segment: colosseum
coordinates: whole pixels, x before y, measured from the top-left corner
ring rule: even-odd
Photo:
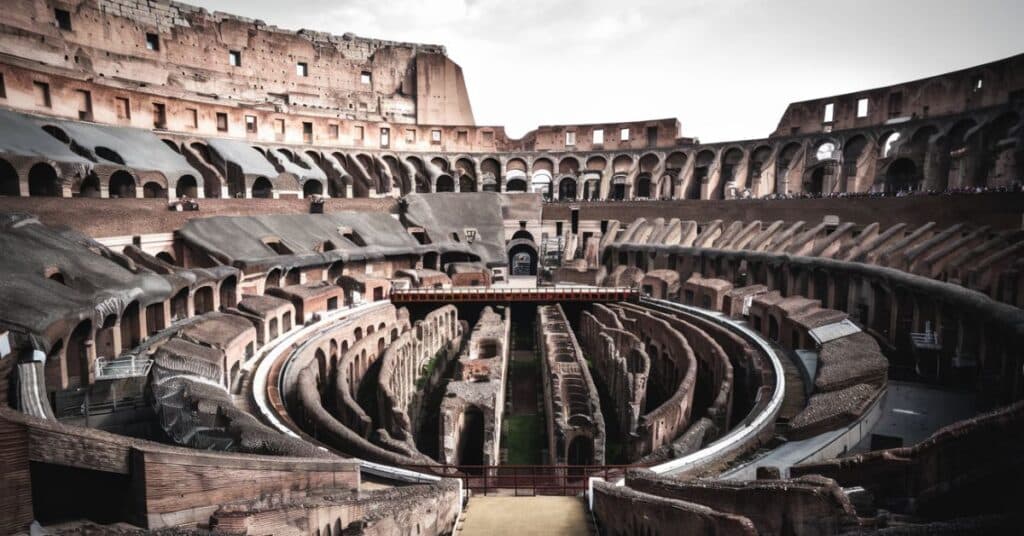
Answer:
[[[541,126],[516,139],[501,126],[477,125],[462,69],[443,46],[281,28],[259,20],[166,0],[8,0],[0,26],[0,513],[1,534],[475,535],[480,534],[660,535],[1013,534],[1024,526],[1024,139],[1024,54],[916,80],[790,103],[766,138],[707,143],[683,134],[678,119]]]

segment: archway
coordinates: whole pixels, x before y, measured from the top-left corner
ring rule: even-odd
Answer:
[[[521,242],[511,246],[508,251],[509,273],[513,276],[529,276],[537,274],[537,268],[538,256],[536,248],[529,243]]]
[[[251,198],[272,198],[273,194],[273,186],[269,179],[265,177],[258,177],[253,183],[251,191]]]
[[[228,308],[236,306],[237,296],[237,280],[236,276],[230,276],[221,283],[219,291],[220,301],[220,306],[223,308]]]
[[[610,200],[624,200],[626,197],[626,177],[623,175],[618,175],[612,178],[612,188],[610,194]]]
[[[303,197],[306,198],[316,195],[323,195],[323,186],[321,182],[317,180],[307,180],[303,185]]]
[[[436,181],[435,192],[454,192],[454,182],[451,176],[444,174],[438,177]]]
[[[472,176],[468,175],[462,175],[459,180],[461,192],[476,192],[476,185],[475,181]]]
[[[119,170],[111,175],[108,189],[109,197],[126,198],[132,198],[136,197],[136,183],[134,177],[126,171]]]
[[[16,169],[6,160],[0,160],[0,196],[20,196],[20,189],[19,180]]]
[[[91,174],[84,178],[79,185],[78,197],[97,198],[101,196],[98,176]]]
[[[563,177],[559,184],[559,200],[575,200],[577,192],[577,185],[576,180],[570,177]]]
[[[920,181],[917,170],[916,164],[911,160],[907,158],[899,158],[891,163],[886,173],[886,192],[893,192],[910,191],[916,189]]]
[[[521,192],[525,193],[527,189],[526,181],[520,177],[514,178],[509,178],[506,185],[506,192]]]
[[[152,182],[146,182],[143,186],[143,198],[162,198],[166,197],[166,190],[160,184],[150,181]]]
[[[59,197],[61,194],[61,188],[60,181],[54,168],[48,164],[44,163],[36,163],[29,171],[29,196],[52,197]]]
[[[583,436],[578,436],[573,438],[569,444],[567,451],[566,460],[568,465],[589,465],[593,464],[593,439]]]
[[[273,268],[267,275],[264,285],[265,289],[270,288],[275,288],[280,286],[281,270],[277,268]]]
[[[641,199],[647,199],[651,197],[651,179],[649,174],[641,174],[637,180],[635,197]]]
[[[192,175],[185,175],[180,177],[176,184],[175,195],[179,198],[185,196],[193,198],[198,196],[197,180]]]
[[[122,348],[134,348],[140,344],[141,338],[140,307],[138,301],[133,301],[127,306],[122,314],[120,322]]]
[[[75,378],[80,382],[83,372],[88,371],[90,366],[89,359],[89,340],[91,336],[92,324],[90,320],[82,320],[75,328],[69,336],[65,358],[68,379]]]
[[[530,191],[533,193],[538,193],[542,195],[544,199],[549,200],[551,199],[552,191],[552,178],[550,172],[545,169],[537,171],[536,170],[531,178],[531,184]]]
[[[483,452],[485,432],[485,421],[483,413],[478,407],[468,407],[463,415],[462,427],[458,443],[458,465],[483,465],[484,459]]]

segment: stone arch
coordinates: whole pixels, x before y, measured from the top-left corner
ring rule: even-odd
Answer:
[[[614,174],[625,174],[632,170],[633,162],[633,157],[625,154],[617,155],[612,162],[612,170]]]
[[[54,167],[46,162],[39,162],[31,167],[29,171],[29,195],[35,197],[60,197],[62,192],[61,182]]]
[[[909,158],[897,158],[887,166],[885,177],[885,191],[893,193],[917,189],[920,184],[921,180],[918,168],[914,161]]]
[[[269,179],[261,176],[256,178],[253,183],[251,189],[251,198],[272,198],[274,189],[273,185]]]
[[[322,196],[324,192],[323,182],[315,179],[308,179],[303,184],[303,197],[308,198],[314,196]]]
[[[184,175],[179,178],[175,186],[175,193],[176,197],[181,197],[186,196],[194,198],[198,196],[198,187],[196,179],[191,175]]]
[[[435,192],[454,192],[454,182],[451,176],[447,174],[443,174],[438,176],[436,180],[435,187]]]
[[[558,198],[561,200],[572,200],[576,199],[577,193],[577,182],[575,178],[571,176],[565,176],[560,179],[558,183]]]
[[[701,187],[709,178],[710,170],[715,158],[715,152],[709,149],[703,149],[696,154],[694,162],[694,172],[689,184],[686,186],[685,199],[701,199]]]
[[[538,253],[535,245],[532,240],[518,239],[510,242],[508,250],[509,275],[518,276],[536,275],[538,266]]]
[[[580,166],[580,162],[578,158],[569,154],[560,159],[558,165],[558,175],[575,175],[579,172]]]
[[[110,177],[108,191],[110,197],[127,198],[136,198],[136,187],[137,183],[135,177],[127,171],[123,170],[117,170]]]
[[[549,175],[553,174],[555,168],[554,163],[552,159],[548,157],[538,157],[533,161],[532,168],[532,173],[535,174],[540,171],[546,171]]]
[[[742,162],[744,155],[743,150],[738,147],[730,147],[723,152],[721,156],[721,170],[719,174],[719,180],[714,192],[710,197],[714,199],[725,199],[727,183],[731,182],[735,184],[737,178],[736,175]]]
[[[7,160],[0,159],[0,196],[20,196],[20,184],[17,170]]]

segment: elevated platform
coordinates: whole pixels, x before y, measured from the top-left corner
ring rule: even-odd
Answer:
[[[460,302],[522,302],[545,303],[568,302],[617,302],[626,301],[635,303],[639,301],[640,294],[638,289],[621,287],[605,288],[594,287],[506,288],[474,288],[464,287],[447,289],[422,289],[392,290],[390,297],[392,302],[397,304],[439,302],[443,303]]]

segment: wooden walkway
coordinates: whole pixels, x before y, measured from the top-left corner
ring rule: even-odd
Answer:
[[[563,535],[570,536],[587,536],[595,533],[582,498],[554,496],[518,497],[486,496],[488,497],[471,497],[457,536],[498,536],[502,535],[533,536]]]

